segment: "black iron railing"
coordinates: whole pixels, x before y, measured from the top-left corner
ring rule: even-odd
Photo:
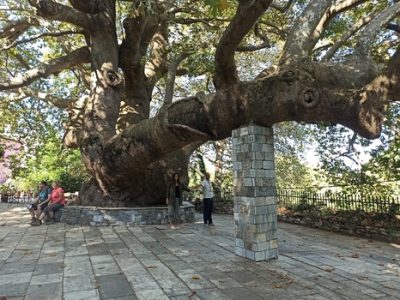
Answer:
[[[329,192],[321,193],[323,192],[317,192],[293,190],[282,190],[282,189],[277,192],[278,198],[278,205],[281,207],[296,207],[305,209],[310,208],[323,208],[341,211],[362,210],[366,212],[389,213],[395,213],[400,212],[400,197],[388,197],[376,195],[372,195],[350,194],[338,192],[337,193]]]

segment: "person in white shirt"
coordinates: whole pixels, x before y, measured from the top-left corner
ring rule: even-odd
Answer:
[[[203,208],[203,212],[204,224],[207,224],[211,226],[214,226],[212,219],[213,201],[214,193],[213,195],[212,189],[212,185],[210,181],[210,175],[209,173],[205,173],[204,179],[202,180],[201,185],[203,193],[203,203],[204,207]]]

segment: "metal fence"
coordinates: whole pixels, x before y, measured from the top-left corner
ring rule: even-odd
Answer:
[[[281,207],[291,207],[296,206],[301,209],[314,208],[323,208],[343,211],[362,210],[366,212],[387,213],[396,213],[400,212],[400,197],[388,197],[368,195],[352,195],[341,193],[331,193],[333,192],[320,193],[307,191],[287,190],[278,190],[278,205]]]
[[[0,202],[5,203],[19,203],[23,204],[28,203],[33,203],[35,200],[37,198],[30,195],[24,195],[20,196],[16,195],[12,195],[0,194]],[[64,198],[65,196],[66,201],[71,200],[72,200],[78,197],[79,193],[80,192],[72,192],[74,193],[66,192],[68,193],[64,193]]]
[[[17,203],[30,203],[34,201],[34,199],[33,197],[28,195],[20,196],[9,196],[2,194],[4,195],[0,195],[0,202]]]
[[[366,212],[387,213],[400,213],[400,197],[389,197],[374,195],[349,194],[338,192],[316,192],[285,189],[277,189],[278,205],[281,207],[296,207],[300,209],[307,209],[311,208],[322,209],[330,209],[338,211],[349,211],[362,210]],[[222,190],[216,190],[215,195],[217,199],[233,201],[233,193],[231,189],[224,189]]]

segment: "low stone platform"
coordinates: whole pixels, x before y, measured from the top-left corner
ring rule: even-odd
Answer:
[[[96,226],[123,225],[133,226],[134,225],[158,225],[169,224],[169,220],[168,207],[136,207],[138,208],[126,207],[108,208],[89,206],[67,206],[61,210],[61,215],[56,217],[63,223],[70,224]],[[180,210],[180,218],[182,223],[192,223],[195,219],[195,207],[188,202],[184,202]]]

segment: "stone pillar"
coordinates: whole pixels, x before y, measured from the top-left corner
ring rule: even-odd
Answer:
[[[233,152],[232,157],[234,177],[234,209],[235,231],[235,253],[240,256],[244,257],[257,261],[269,260],[278,257],[277,226],[276,184],[274,158],[273,129],[268,127],[263,127],[252,125],[237,129],[232,132],[233,144]]]

